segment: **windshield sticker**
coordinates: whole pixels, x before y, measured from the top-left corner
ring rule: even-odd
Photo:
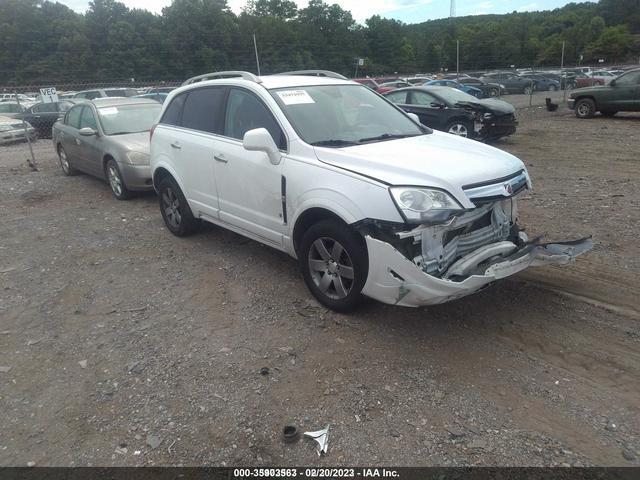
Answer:
[[[281,99],[285,105],[307,104],[311,104],[315,103],[312,97],[308,93],[307,91],[300,89],[296,90],[290,90],[280,91],[276,92]]]
[[[103,108],[99,109],[100,114],[103,115],[114,115],[118,113],[118,109],[115,107],[110,107],[108,108]]]

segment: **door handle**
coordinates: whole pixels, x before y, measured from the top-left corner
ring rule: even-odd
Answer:
[[[224,163],[228,163],[228,159],[227,161],[224,157],[224,155],[220,154],[222,155],[214,155],[214,159],[219,162]]]
[[[179,142],[176,141],[176,142],[171,143],[171,147],[175,149],[180,149],[182,148]]]

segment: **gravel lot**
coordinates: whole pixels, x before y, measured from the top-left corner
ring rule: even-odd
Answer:
[[[521,216],[530,234],[543,233],[556,240],[593,234],[597,244],[593,252],[570,267],[530,271],[457,302],[413,311],[369,302],[353,315],[340,315],[321,308],[306,291],[294,261],[283,254],[212,225],[189,239],[176,239],[164,228],[155,196],[148,193],[125,203],[114,200],[106,184],[87,176],[63,177],[49,140],[37,141],[38,173],[26,168],[27,146],[0,147],[0,204],[4,219],[0,242],[0,465],[249,465],[627,465],[640,465],[640,286],[640,259],[637,237],[640,220],[640,114],[578,121],[566,109],[553,113],[539,109],[521,112],[519,133],[497,145],[525,160],[535,183],[521,201]],[[281,431],[289,423],[307,432],[330,424],[328,456],[319,458],[311,441],[283,444]],[[506,99],[525,106],[529,99],[513,96]]]

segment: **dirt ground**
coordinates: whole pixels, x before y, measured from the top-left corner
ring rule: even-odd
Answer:
[[[411,310],[369,302],[349,316],[322,309],[306,291],[294,259],[212,225],[190,239],[177,239],[165,229],[153,193],[123,203],[113,198],[106,184],[87,176],[63,177],[49,140],[37,141],[38,173],[26,168],[26,146],[0,147],[0,209],[3,219],[0,238],[0,465],[241,465],[531,465],[640,465],[640,258],[637,238],[640,219],[640,115],[627,114],[611,119],[576,120],[566,109],[553,113],[540,109],[519,112],[521,124],[516,135],[496,145],[524,159],[534,180],[534,190],[521,196],[521,217],[530,235],[543,232],[552,240],[594,235],[595,250],[569,267],[531,270],[465,299],[435,307]],[[328,454],[320,459],[311,440],[283,444],[281,430],[289,423],[306,432],[330,425]]]

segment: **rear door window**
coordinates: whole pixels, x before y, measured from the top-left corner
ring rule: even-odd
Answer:
[[[44,104],[35,105],[32,109],[33,113],[48,113],[55,112],[57,111],[55,103],[42,103]]]
[[[410,104],[415,105],[419,105],[431,107],[431,103],[443,103],[438,101],[435,97],[426,92],[422,91],[411,92],[410,100]]]
[[[226,111],[224,135],[236,139],[242,140],[247,131],[258,128],[265,128],[271,135],[278,148],[282,150],[286,149],[286,142],[285,137],[280,127],[271,113],[263,103],[252,93],[239,89],[230,89]]]
[[[407,92],[405,91],[401,91],[399,92],[393,92],[387,95],[386,96],[387,99],[393,103],[398,104],[405,104],[406,102]]]
[[[182,127],[209,133],[220,134],[223,130],[223,117],[227,87],[205,87],[189,91],[183,109],[181,123]]]

